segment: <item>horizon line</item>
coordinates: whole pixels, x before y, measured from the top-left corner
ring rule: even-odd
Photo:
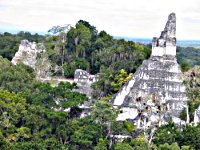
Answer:
[[[47,35],[49,34],[48,31],[44,32],[40,31],[36,31],[20,30],[8,30],[0,29],[0,32],[1,34],[7,32],[12,34],[16,34],[20,32],[28,32],[32,34]],[[118,35],[112,35],[108,33],[110,35],[115,39],[120,39],[120,38],[125,40],[130,39],[130,40],[133,39],[142,39],[151,40],[154,38],[152,37],[136,37],[132,36]],[[177,39],[177,41],[200,41],[200,39],[190,39],[181,38]]]

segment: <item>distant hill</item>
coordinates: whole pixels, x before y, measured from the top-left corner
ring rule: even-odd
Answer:
[[[180,65],[184,60],[187,60],[189,63],[191,68],[192,67],[196,65],[200,65],[200,40],[178,40],[177,43],[177,60]],[[144,45],[148,45],[148,47],[151,47],[151,43],[152,39],[146,38],[138,38],[122,37],[116,37],[114,38],[119,39],[123,38],[127,41],[132,41],[140,43]]]
[[[200,48],[188,47],[179,47],[178,45],[177,50],[177,60],[180,65],[184,60],[187,60],[192,68],[194,66],[196,65],[200,65]]]
[[[177,46],[186,47],[191,47],[200,48],[200,40],[177,40]],[[152,40],[151,38],[138,38],[124,37],[115,37],[113,38],[120,39],[125,39],[127,41],[132,41],[137,42],[143,44],[149,44],[153,41]]]

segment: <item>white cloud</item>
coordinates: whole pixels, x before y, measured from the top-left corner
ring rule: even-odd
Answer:
[[[177,37],[180,39],[200,39],[200,32],[199,28],[200,22],[200,0],[194,0],[187,1],[179,0],[134,0],[122,0],[124,1],[109,0],[62,0],[0,0],[0,19],[1,17],[0,29],[11,30],[27,30],[32,31],[45,32],[54,25],[60,25],[68,23],[74,25],[78,20],[82,19],[88,21],[93,25],[97,27],[98,30],[104,30],[112,35],[117,36],[144,37],[149,37],[158,36],[163,29],[169,13],[174,12],[177,14]]]

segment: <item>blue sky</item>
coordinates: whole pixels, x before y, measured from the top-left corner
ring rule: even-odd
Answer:
[[[113,0],[43,0],[0,0],[0,32],[5,31],[17,31],[22,30],[34,32],[44,33],[54,25],[71,24],[73,27],[77,21],[81,19],[88,21],[93,25],[96,26],[99,31],[104,30],[114,36],[139,37],[151,38],[155,36],[159,36],[165,25],[169,13],[175,12],[177,17],[177,39],[193,39],[200,40],[200,0],[192,0],[188,1],[178,0],[119,0],[121,1]]]

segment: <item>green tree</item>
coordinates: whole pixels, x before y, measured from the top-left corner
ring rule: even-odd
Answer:
[[[98,100],[100,101],[96,101],[92,107],[91,114],[92,117],[96,122],[107,126],[108,132],[107,137],[109,137],[110,133],[110,128],[112,123],[115,121],[118,114],[118,110],[114,108],[113,107],[110,103],[105,100]]]
[[[89,149],[93,149],[94,145],[96,145],[98,141],[99,138],[103,138],[101,136],[101,129],[97,124],[95,125],[86,125],[82,127],[78,130],[74,132],[74,133],[71,137],[71,138],[73,141],[74,142],[78,145],[79,149],[87,150]]]
[[[164,125],[159,128],[158,129],[156,132],[156,133],[153,139],[153,143],[155,143],[158,147],[160,144],[164,144],[166,143],[171,144],[175,142],[176,142],[177,137],[180,133],[180,129],[171,121],[169,121],[168,124]]]
[[[133,125],[134,124],[128,121],[125,121],[124,124],[124,126],[128,132],[128,133],[132,133],[135,129],[135,126]]]
[[[131,139],[131,142],[130,140],[129,145],[131,145],[132,146],[134,150],[141,150],[146,149],[150,149],[150,148],[149,144],[145,141],[144,142],[144,138],[140,136],[134,139]]]
[[[35,83],[34,77],[35,79],[35,74],[32,68],[29,67],[21,64],[14,66],[11,62],[6,59],[5,59],[0,56],[0,87],[3,89],[7,89],[7,90],[16,92],[23,91],[28,89],[32,89],[33,85],[34,81]]]
[[[73,77],[74,75],[75,70],[78,69],[89,70],[90,66],[89,62],[84,58],[80,58],[76,57],[78,58],[73,58],[73,60],[69,63],[65,63],[63,67],[64,69],[64,73],[65,77]]]
[[[177,143],[172,143],[174,144],[170,145],[167,143],[163,144],[162,143],[159,147],[160,150],[180,150],[180,148]]]
[[[77,24],[76,23],[75,29],[73,26],[71,29],[68,33],[67,36],[70,42],[68,43],[73,45],[69,45],[72,49],[74,52],[74,56],[78,57],[78,56],[82,57],[86,57],[86,53],[89,52],[90,47],[91,45],[91,41],[92,35],[89,28],[87,28],[84,24],[81,23]]]
[[[8,149],[10,147],[11,143],[18,141],[23,141],[24,138],[30,138],[29,129],[30,128],[22,127],[20,122],[22,122],[24,121],[24,117],[26,114],[27,113],[26,108],[26,102],[24,98],[19,94],[11,93],[8,91],[4,90],[0,90],[0,137],[2,140],[1,144],[0,145],[4,145],[1,147],[5,147],[5,149]]]
[[[64,63],[65,55],[66,48],[65,47],[67,39],[67,33],[69,30],[70,25],[68,24],[61,26],[53,26],[52,29],[51,29],[47,32],[52,32],[54,34],[58,34],[58,38],[59,37],[56,45],[58,49],[60,56],[61,64],[62,76],[64,76],[64,71],[63,67]]]
[[[94,150],[108,150],[107,145],[108,145],[108,141],[105,139],[100,138],[98,143],[94,148]]]
[[[190,150],[190,146],[181,146],[181,150]]]
[[[132,131],[133,127],[132,129],[132,125],[130,122],[130,126],[128,125],[127,127],[127,121],[116,121],[112,123],[112,128],[111,126],[112,134],[117,135],[121,134],[124,135],[128,135],[132,132],[129,131]]]
[[[193,47],[183,47],[177,46],[176,55],[178,63],[181,65],[185,60],[189,62],[189,66],[191,67],[195,67],[193,66],[198,65],[196,66],[200,65],[200,53],[199,48]]]
[[[187,95],[188,99],[189,99],[187,103],[188,103],[189,109],[190,122],[191,120],[192,122],[194,118],[194,111],[199,107],[200,103],[200,69],[198,66],[193,68],[189,71],[188,72],[188,76],[190,76],[186,78],[184,82],[186,87]]]
[[[180,117],[182,120],[187,121],[187,113],[185,107],[181,112]]]
[[[121,88],[123,84],[127,82],[133,75],[132,73],[128,74],[124,69],[121,69],[120,72],[115,75],[114,80],[115,81],[111,82],[111,87],[112,87],[114,92],[116,92]]]
[[[112,125],[115,121],[118,114],[118,110],[113,107],[106,99],[103,99],[96,101],[92,107],[91,113],[91,117],[98,123],[99,123],[104,126],[105,126],[107,131],[106,136],[107,139],[111,138],[110,137],[111,131],[111,127]],[[109,146],[110,148],[111,146],[111,140]]]
[[[26,127],[23,127],[23,126],[19,128],[18,127],[16,135],[19,141],[23,142],[25,139],[29,139],[31,136],[30,129]]]
[[[182,146],[186,145],[191,147],[192,148],[196,149],[200,149],[200,127],[199,125],[195,127],[196,126],[186,125],[182,130],[181,134],[177,135],[177,143],[181,146]]]
[[[186,60],[184,60],[181,64],[181,68],[183,72],[185,72],[189,70],[190,68],[189,62]]]
[[[132,148],[129,144],[125,143],[118,143],[114,145],[114,150],[134,150],[133,147]]]

